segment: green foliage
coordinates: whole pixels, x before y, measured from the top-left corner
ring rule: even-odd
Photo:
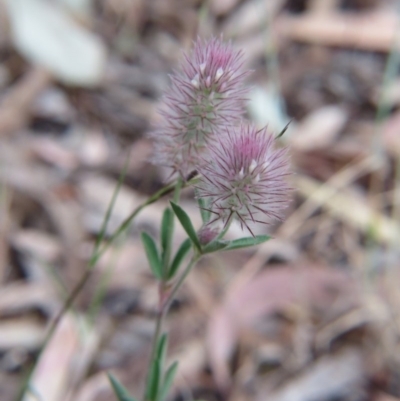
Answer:
[[[108,377],[109,379],[114,392],[118,400],[119,401],[137,401],[134,397],[130,396],[128,392],[124,386],[110,373],[108,373]]]
[[[247,237],[231,241],[228,245],[228,246],[223,249],[225,250],[231,250],[243,248],[258,245],[267,241],[272,238],[271,237],[266,235],[257,235],[259,236],[251,237]]]
[[[209,210],[209,203],[210,203],[208,199],[203,197],[199,197],[198,196],[197,201],[200,211],[202,220],[205,225],[208,221],[209,222],[211,216],[211,212]],[[196,189],[195,192],[196,194]]]
[[[173,278],[176,274],[183,260],[192,247],[192,243],[190,239],[189,238],[184,241],[183,241],[178,250],[174,258],[168,271],[167,278],[169,280]]]
[[[162,271],[162,265],[158,250],[156,244],[154,240],[150,235],[145,232],[142,232],[141,237],[150,266],[152,271],[154,275],[157,279],[161,280],[163,276]]]
[[[189,217],[183,209],[178,205],[172,202],[171,201],[171,205],[174,212],[188,236],[191,240],[196,248],[200,251],[201,250],[201,246],[195,230]]]
[[[230,242],[226,241],[218,240],[214,241],[213,241],[206,245],[202,248],[202,252],[203,254],[216,252],[220,250],[222,250],[226,248],[230,245]]]
[[[160,393],[159,397],[157,401],[164,401],[167,397],[171,387],[177,371],[178,367],[178,362],[174,362],[168,369],[164,377],[164,379]]]
[[[153,360],[151,361],[150,372],[146,388],[146,394],[145,399],[149,401],[158,401],[161,393],[163,381],[163,368],[165,363],[165,359],[167,347],[167,335],[163,334],[160,338],[157,344],[156,351]]]
[[[162,262],[164,271],[166,271],[169,263],[173,233],[174,225],[174,215],[170,208],[166,208],[163,215],[161,226],[161,236]]]
[[[290,120],[285,126],[282,130],[276,137],[275,139],[278,139],[283,136],[289,127],[289,126],[292,121]]]

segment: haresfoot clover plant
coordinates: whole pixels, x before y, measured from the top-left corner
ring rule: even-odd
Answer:
[[[275,138],[266,128],[258,129],[250,123],[243,121],[245,92],[244,79],[250,73],[243,69],[242,53],[219,39],[213,38],[207,41],[197,39],[192,52],[185,56],[180,70],[171,77],[171,86],[163,98],[162,117],[151,135],[155,144],[153,163],[170,168],[176,177],[173,182],[151,197],[132,214],[132,218],[144,207],[173,191],[173,200],[164,212],[160,228],[160,237],[158,241],[147,233],[142,233],[143,244],[151,270],[159,285],[159,298],[156,325],[146,383],[141,401],[165,401],[178,368],[177,361],[166,367],[165,358],[168,342],[167,334],[163,332],[162,322],[177,292],[191,270],[203,255],[219,251],[225,251],[258,245],[271,238],[266,235],[253,235],[250,225],[260,223],[266,224],[275,219],[282,219],[284,209],[288,206],[290,189],[286,181],[289,171],[287,150],[275,148]],[[181,187],[193,185],[203,222],[202,227],[196,232],[189,216],[179,204]],[[233,219],[238,221],[252,236],[227,241],[224,237]],[[174,216],[178,219],[188,236],[173,255]],[[136,401],[114,376],[110,375],[111,384],[119,401]],[[192,255],[185,268],[181,268],[188,255]]]

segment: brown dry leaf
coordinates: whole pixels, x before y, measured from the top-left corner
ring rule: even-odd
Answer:
[[[211,364],[218,384],[223,387],[227,386],[229,381],[227,361],[233,350],[239,333],[242,329],[249,328],[254,330],[254,324],[261,319],[274,312],[281,311],[294,304],[309,305],[314,308],[323,309],[326,313],[331,308],[334,301],[341,298],[341,305],[337,305],[341,310],[353,307],[355,300],[355,293],[353,283],[346,274],[331,269],[319,268],[315,266],[299,267],[282,267],[268,270],[252,278],[248,281],[243,282],[228,289],[224,302],[215,312],[209,323],[207,341]]]
[[[291,146],[298,150],[307,151],[325,148],[332,144],[344,127],[348,119],[348,114],[345,109],[339,106],[325,106],[311,113],[300,123],[296,127],[296,129],[290,137],[290,142]]]
[[[288,38],[299,41],[315,44],[333,46],[349,47],[359,49],[373,51],[383,51],[387,52],[391,50],[398,26],[398,18],[396,13],[392,11],[385,11],[379,12],[375,11],[355,14],[346,13],[312,13],[299,16],[295,16],[283,15],[276,20],[276,32],[284,38]]]

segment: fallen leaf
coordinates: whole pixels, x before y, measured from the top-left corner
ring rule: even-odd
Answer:
[[[43,0],[5,0],[12,28],[12,38],[17,49],[29,60],[34,64],[40,65],[46,68],[62,81],[68,84],[89,87],[97,85],[101,83],[103,76],[106,58],[106,49],[100,38],[88,31],[75,22],[64,8],[54,3]]]
[[[290,145],[296,149],[306,151],[325,148],[332,144],[344,127],[348,119],[348,114],[345,109],[339,106],[325,106],[309,114],[302,122],[297,125],[296,130],[292,134],[290,138]]]

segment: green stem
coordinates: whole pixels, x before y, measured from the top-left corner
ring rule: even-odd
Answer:
[[[162,271],[163,275],[163,281],[164,283],[167,279],[169,264],[171,256],[172,250],[172,245],[173,241],[172,240],[174,233],[174,224],[175,216],[173,216],[169,233],[169,237],[167,243],[166,242],[166,247],[163,259],[163,267]],[[174,194],[173,199],[174,203],[179,203],[180,195],[183,184],[183,180],[179,177],[176,182]]]
[[[93,254],[89,262],[89,269],[93,268],[101,257],[112,243],[128,228],[135,217],[146,207],[155,202],[167,194],[172,192],[175,188],[177,184],[175,182],[161,189],[136,208],[131,213],[120,225],[109,239],[107,243],[103,247],[103,248]]]
[[[196,252],[191,259],[189,263],[180,277],[173,287],[169,295],[165,301],[163,305],[163,309],[165,309],[165,313],[167,313],[174,298],[184,281],[192,269],[195,265],[200,259],[201,255]]]
[[[157,315],[155,332],[152,341],[151,356],[147,374],[146,384],[149,379],[150,375],[150,369],[152,365],[154,359],[156,355],[157,345],[159,341],[162,334],[162,327],[164,319],[168,312],[172,302],[176,294],[182,285],[184,281],[201,256],[201,255],[195,253],[192,258],[177,282],[176,282],[168,296],[165,301],[160,304],[158,313]],[[146,399],[146,386],[144,390],[143,401],[151,401]],[[163,283],[160,284],[162,287]]]
[[[184,184],[182,180],[183,179],[179,177],[177,180],[175,187],[175,190],[173,198],[173,202],[175,203],[179,203],[180,196],[181,192],[181,190]]]
[[[146,393],[147,389],[147,384],[150,379],[151,369],[153,362],[156,357],[157,346],[161,336],[162,332],[163,321],[166,313],[166,311],[164,308],[160,308],[157,314],[156,325],[156,326],[154,334],[152,341],[151,352],[150,362],[148,368],[146,380],[144,390],[143,400],[146,401],[147,395]]]

